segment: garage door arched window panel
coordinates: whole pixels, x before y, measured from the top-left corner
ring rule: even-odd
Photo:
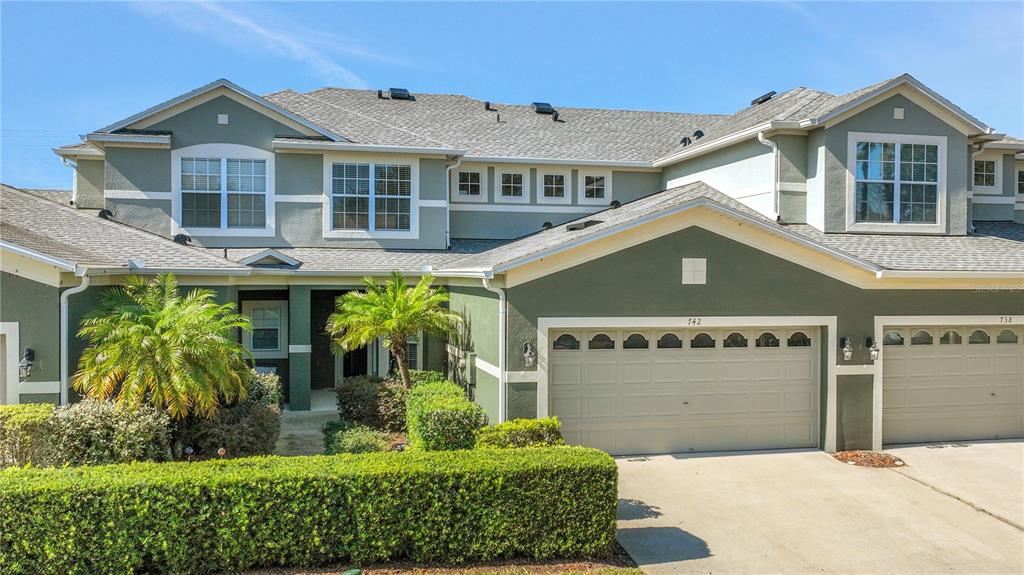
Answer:
[[[941,336],[939,341],[940,345],[962,345],[962,336],[955,330],[948,330]]]
[[[641,349],[645,350],[649,348],[649,341],[642,333],[632,333],[623,340],[623,349]]]
[[[716,347],[716,341],[710,334],[703,332],[697,334],[690,340],[690,347],[693,349],[711,349]]]
[[[883,337],[883,345],[888,346],[902,346],[905,342],[904,336],[901,331],[896,330],[886,331]]]
[[[917,330],[911,337],[911,345],[932,345],[934,342],[934,338],[928,331],[924,330]]]
[[[723,343],[723,347],[728,348],[744,348],[748,347],[748,339],[742,334],[738,332],[733,332],[724,338]]]
[[[780,348],[780,340],[772,332],[763,332],[755,339],[755,346],[758,348]]]
[[[575,351],[580,349],[580,340],[572,334],[564,333],[554,339],[552,346],[553,351]]]
[[[970,335],[968,339],[968,344],[987,344],[991,343],[991,339],[989,334],[984,330],[978,329],[973,331]]]
[[[598,333],[593,335],[588,342],[588,350],[615,350],[615,340],[607,334],[603,333]]]
[[[1013,344],[1018,343],[1019,339],[1017,334],[1013,331],[1009,329],[1004,329],[997,335],[996,342],[1000,344]]]
[[[684,348],[682,339],[674,333],[665,333],[657,340],[657,349],[680,349]]]
[[[801,331],[798,331],[791,334],[787,340],[787,347],[810,347],[812,343],[811,338],[805,333]]]

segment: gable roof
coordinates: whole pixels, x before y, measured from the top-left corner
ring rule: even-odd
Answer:
[[[118,270],[129,270],[129,259],[144,262],[144,268],[132,271],[172,271],[179,272],[202,271],[221,274],[245,270],[245,267],[197,248],[181,245],[163,237],[99,217],[92,212],[77,210],[31,194],[8,185],[0,184],[0,243],[3,247],[37,259],[41,259],[69,271],[79,267]]]

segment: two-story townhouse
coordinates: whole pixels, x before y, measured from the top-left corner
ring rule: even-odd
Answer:
[[[557,414],[567,439],[620,454],[790,447],[880,447],[882,443],[1024,436],[1024,194],[1023,142],[998,133],[907,74],[841,96],[805,88],[766,94],[732,116],[498,104],[457,95],[324,88],[303,94],[288,90],[260,97],[223,79],[85,135],[82,142],[54,150],[75,171],[71,207],[6,187],[2,207],[4,392],[5,401],[68,400],[68,376],[82,347],[73,330],[105,285],[117,285],[127,275],[175,271],[184,285],[211,286],[251,317],[260,336],[243,338],[260,368],[276,370],[286,380],[289,410],[309,409],[310,397],[346,376],[388,371],[391,358],[381,345],[335,356],[323,327],[338,295],[359,287],[359,278],[431,273],[452,292],[451,306],[467,318],[458,343],[422,339],[411,349],[418,367],[449,370],[464,380],[492,420]],[[35,350],[32,373],[20,379],[16,367],[26,346]]]

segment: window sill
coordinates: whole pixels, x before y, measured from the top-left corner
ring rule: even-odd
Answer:
[[[854,233],[878,233],[901,234],[944,234],[947,232],[945,224],[886,223],[880,222],[860,222],[847,225],[847,232]]]
[[[467,195],[455,193],[452,196],[451,201],[454,203],[485,203],[488,201],[487,194],[482,192],[480,195]]]
[[[530,197],[524,192],[524,196],[504,196],[498,195],[495,200],[495,203],[512,204],[530,204]]]
[[[396,230],[382,231],[354,230],[342,230],[331,230],[324,232],[323,238],[330,239],[419,239],[418,232],[412,230],[400,231]]]
[[[267,227],[261,228],[215,228],[179,227],[174,234],[181,233],[196,237],[276,237],[276,229]]]

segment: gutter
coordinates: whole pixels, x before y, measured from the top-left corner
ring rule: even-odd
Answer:
[[[75,269],[75,275],[83,279],[80,284],[61,293],[60,298],[60,394],[60,406],[68,403],[69,344],[69,296],[80,293],[89,287],[90,279],[85,268]]]
[[[68,261],[53,257],[38,251],[22,247],[4,240],[0,240],[0,247],[15,253],[46,264],[52,265],[64,271],[76,271],[76,266]]]
[[[507,299],[505,290],[501,288],[492,287],[491,282],[491,276],[482,278],[483,287],[489,291],[498,294],[499,302],[499,308],[498,349],[499,353],[498,364],[499,373],[498,392],[498,423],[505,422],[506,402],[506,384],[507,380],[506,363],[506,350],[507,346],[506,337],[507,315]]]
[[[452,172],[460,166],[463,160],[463,156],[458,156],[456,162],[446,168],[446,203],[451,202],[452,194],[451,184],[452,180]],[[445,243],[447,251],[451,249],[450,236],[450,209],[445,209]]]
[[[915,270],[880,270],[875,273],[876,277],[880,279],[889,278],[921,278],[944,279],[1011,279],[1020,280],[1024,279],[1024,271],[965,271],[955,270],[937,271]]]
[[[135,144],[159,145],[160,146],[171,144],[171,135],[125,134],[110,134],[93,132],[86,135],[84,139],[89,142]]]
[[[529,157],[476,156],[466,156],[462,159],[468,162],[481,163],[533,164],[556,165],[587,166],[619,167],[626,168],[645,168],[650,169],[654,167],[653,162],[645,161],[592,160],[580,159]]]
[[[773,211],[777,222],[781,220],[779,209],[779,181],[780,177],[778,144],[766,138],[763,131],[757,133],[757,138],[760,143],[771,148],[773,158],[772,179],[773,207]]]
[[[393,153],[434,154],[442,155],[463,156],[468,150],[463,150],[441,147],[397,146],[370,144],[362,144],[347,142],[305,141],[284,141],[275,139],[272,143],[274,149],[290,150],[325,150],[358,151]]]

